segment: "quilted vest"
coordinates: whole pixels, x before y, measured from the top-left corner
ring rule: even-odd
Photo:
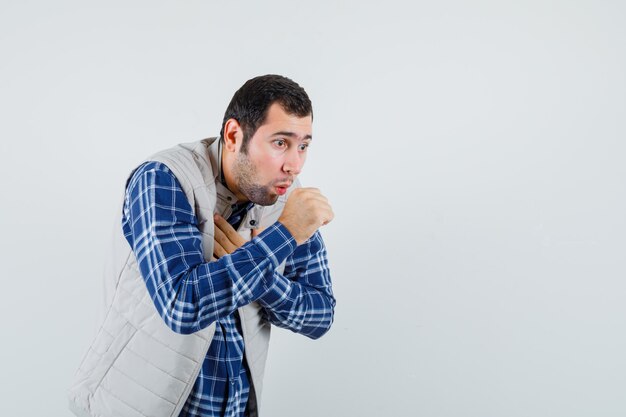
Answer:
[[[114,233],[112,250],[105,267],[105,311],[103,323],[80,365],[68,394],[71,410],[78,416],[103,417],[177,417],[181,410],[196,380],[215,331],[215,324],[190,335],[176,334],[165,324],[155,308],[140,274],[136,259],[122,232],[120,208]],[[203,240],[203,253],[207,262],[212,260],[214,231],[213,214],[218,213],[227,218],[231,213],[231,205],[236,202],[236,196],[218,181],[221,170],[221,144],[219,138],[210,138],[198,142],[183,144],[157,154],[146,160],[162,162],[174,173],[195,213]],[[245,357],[251,374],[251,390],[247,408],[250,416],[258,416],[263,377],[270,334],[270,325],[261,318],[260,307],[256,302],[238,309],[245,346]],[[267,227],[278,220],[290,191],[299,185],[294,183],[286,195],[281,196],[274,205],[266,207],[255,205],[247,214],[237,231],[248,241],[251,237],[251,229]]]

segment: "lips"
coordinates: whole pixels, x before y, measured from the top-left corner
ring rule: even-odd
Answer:
[[[275,188],[278,195],[284,195],[287,191],[288,188],[292,185],[292,181],[288,181],[286,182],[282,182],[275,185]]]

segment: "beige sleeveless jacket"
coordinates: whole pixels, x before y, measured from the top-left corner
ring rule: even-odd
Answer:
[[[78,416],[107,417],[177,417],[194,384],[214,333],[216,324],[190,335],[176,334],[164,323],[153,304],[141,275],[134,255],[122,232],[120,207],[111,253],[105,268],[105,317],[96,337],[82,361],[68,394],[72,411]],[[219,180],[221,157],[220,141],[216,137],[193,143],[183,144],[159,153],[147,160],[165,163],[174,173],[194,210],[203,239],[204,260],[210,261],[213,253],[214,212],[227,217],[236,198]],[[271,326],[261,318],[259,304],[253,303],[238,310],[245,344],[245,355],[251,376],[251,390],[248,409],[251,416],[258,416],[263,377]],[[238,231],[246,240],[250,239],[252,228],[264,228],[274,223],[280,216],[289,193],[298,184],[294,183],[288,193],[271,206],[255,206],[248,212]]]

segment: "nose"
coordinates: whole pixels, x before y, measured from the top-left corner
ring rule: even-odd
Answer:
[[[288,151],[283,166],[283,171],[291,175],[295,176],[299,174],[304,164],[304,155],[297,151],[297,149],[293,149]]]

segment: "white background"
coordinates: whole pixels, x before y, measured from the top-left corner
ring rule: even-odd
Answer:
[[[257,1],[0,1],[0,131],[2,319],[0,416],[67,416],[65,391],[97,325],[104,254],[127,173],[144,157],[163,148],[217,134],[226,105],[240,84],[258,74],[281,73],[305,86],[315,104],[314,141],[301,181],[321,188],[333,204],[337,219],[325,229],[338,302],[333,330],[315,342],[283,330],[274,331],[262,404],[267,416],[474,416],[479,417],[626,416],[626,295],[624,252],[626,248],[626,5],[620,1]]]

